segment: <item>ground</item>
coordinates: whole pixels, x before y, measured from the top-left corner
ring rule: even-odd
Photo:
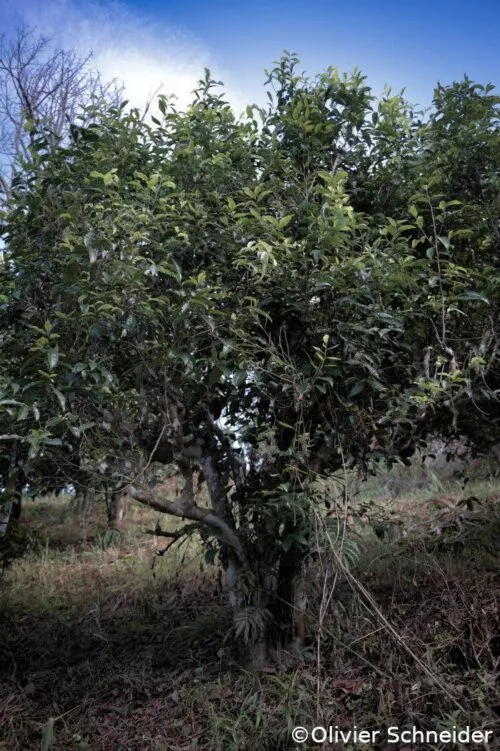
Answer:
[[[384,483],[366,482],[351,505],[368,503],[364,521],[351,520],[351,561],[346,573],[333,553],[313,562],[307,578],[308,600],[305,647],[296,653],[274,653],[263,671],[253,675],[243,669],[228,634],[232,619],[216,569],[204,564],[197,541],[158,557],[155,551],[167,542],[143,531],[154,526],[158,517],[146,509],[132,505],[122,534],[106,530],[104,509],[80,509],[71,498],[48,498],[27,504],[19,532],[28,550],[13,562],[0,580],[0,750],[7,751],[50,749],[106,751],[177,751],[195,749],[219,751],[254,751],[298,748],[291,739],[292,727],[334,726],[382,731],[374,744],[303,745],[299,747],[382,751],[412,747],[386,744],[385,733],[389,726],[441,730],[471,726],[496,733],[493,743],[466,748],[500,748],[500,695],[498,684],[500,657],[500,572],[498,545],[500,529],[499,482],[491,475],[463,488],[451,479],[421,489],[408,484],[390,498]],[[431,744],[418,749],[454,747]]]

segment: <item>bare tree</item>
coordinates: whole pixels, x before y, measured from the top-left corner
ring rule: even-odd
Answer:
[[[21,159],[28,157],[30,140],[29,124],[44,123],[58,137],[63,136],[77,115],[89,104],[107,102],[117,104],[122,96],[122,87],[114,80],[108,83],[102,81],[98,72],[91,66],[92,54],[81,57],[75,51],[57,49],[50,38],[37,35],[32,29],[22,27],[13,40],[0,37],[0,204],[9,201],[12,174]]]

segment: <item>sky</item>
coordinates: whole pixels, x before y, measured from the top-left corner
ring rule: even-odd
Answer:
[[[0,0],[0,31],[8,37],[23,23],[50,37],[61,47],[71,47],[82,53],[93,50],[95,64],[105,78],[118,78],[125,83],[127,97],[136,106],[142,106],[149,96],[159,89],[165,94],[176,93],[182,106],[190,100],[190,93],[207,66],[224,83],[228,99],[239,113],[250,102],[265,102],[264,71],[287,49],[297,53],[301,60],[300,69],[314,75],[331,65],[348,72],[356,66],[364,72],[375,94],[380,94],[387,83],[396,93],[404,87],[411,102],[425,106],[431,105],[433,89],[438,81],[445,84],[461,79],[465,73],[479,83],[500,83],[500,46],[498,42],[500,23],[500,1],[426,0],[417,3],[404,0],[358,0],[354,3],[336,0],[241,1],[237,0],[130,0],[91,2],[69,0]]]

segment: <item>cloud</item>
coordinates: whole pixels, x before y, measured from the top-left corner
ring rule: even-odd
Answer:
[[[120,2],[100,3],[93,2],[81,4],[73,0],[49,0],[43,3],[29,0],[21,6],[21,14],[25,22],[40,33],[53,38],[57,45],[64,48],[72,48],[83,55],[92,50],[94,63],[104,80],[118,79],[124,83],[126,97],[132,105],[142,108],[154,93],[175,94],[181,107],[185,106],[192,98],[191,93],[202,76],[204,68],[208,67],[217,80],[227,80],[231,77],[221,69],[207,45],[187,30],[170,25],[163,21],[153,20]],[[237,112],[242,111],[246,103],[242,94],[229,84],[225,89],[226,97]]]

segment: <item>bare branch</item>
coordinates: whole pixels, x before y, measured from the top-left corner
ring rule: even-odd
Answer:
[[[182,500],[178,503],[157,496],[148,489],[141,489],[131,485],[127,491],[130,496],[141,503],[164,513],[202,523],[210,526],[217,537],[235,552],[241,564],[247,568],[249,563],[242,543],[235,529],[210,509],[200,507],[193,503],[187,507]]]
[[[38,36],[29,28],[21,27],[12,41],[0,36],[0,153],[4,159],[4,164],[0,164],[0,176],[3,202],[8,203],[10,196],[10,185],[13,174],[21,158],[29,157],[29,148],[33,135],[25,127],[29,124],[44,124],[57,139],[64,138],[72,121],[91,103],[101,103],[117,104],[122,96],[122,88],[114,81],[107,84],[102,82],[99,73],[91,67],[91,54],[81,57],[72,50],[57,50],[49,38]]]

